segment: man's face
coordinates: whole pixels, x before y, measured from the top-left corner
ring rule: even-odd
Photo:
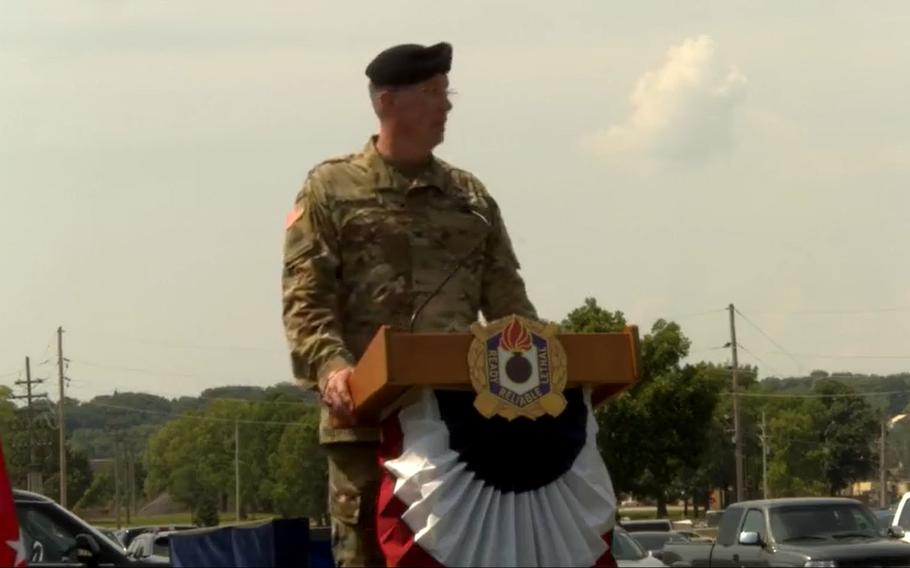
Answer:
[[[391,93],[390,118],[394,121],[398,131],[431,150],[443,141],[447,116],[452,107],[448,91],[449,82],[446,75],[437,75],[425,81],[408,87],[395,89]]]

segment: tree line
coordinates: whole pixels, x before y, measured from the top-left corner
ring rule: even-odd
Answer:
[[[110,510],[117,478],[124,493],[132,482],[143,502],[165,492],[193,513],[198,525],[214,524],[234,511],[235,467],[239,467],[241,517],[256,513],[326,518],[326,463],[317,439],[319,406],[316,397],[287,382],[268,388],[237,386],[206,390],[200,396],[169,399],[145,393],[113,393],[84,402],[66,399],[69,503],[78,511]],[[735,481],[730,367],[702,362],[685,364],[691,344],[678,323],[660,319],[642,336],[642,379],[598,409],[599,444],[617,493],[656,502],[659,515],[666,515],[667,503],[684,500],[698,511],[733,501]],[[750,366],[739,369],[740,399],[746,498],[762,496],[762,438],[768,447],[767,489],[774,497],[840,494],[855,481],[877,477],[880,421],[903,412],[910,401],[910,374],[875,377],[863,375],[833,375],[819,370],[805,377],[756,379],[758,369]],[[12,403],[10,388],[0,386],[0,429],[14,486],[23,488],[32,456],[43,476],[45,494],[56,499],[59,486],[57,436],[53,407],[37,405],[30,414]],[[602,332],[622,330],[626,324],[624,313],[603,308],[590,297],[560,322],[565,331]],[[887,454],[892,476],[901,477],[910,458],[910,426],[898,423],[889,434]],[[721,489],[722,503],[710,503],[713,490]]]
[[[732,501],[735,489],[734,437],[730,367],[701,362],[683,365],[691,344],[677,323],[658,320],[642,339],[643,374],[638,383],[603,406],[598,412],[600,449],[610,471],[617,492],[651,499],[657,504],[659,516],[665,516],[668,501],[687,500],[697,507],[709,507],[712,489],[723,491],[721,506]],[[850,375],[832,376],[821,370],[803,378],[757,380],[757,367],[739,368],[740,408],[744,461],[744,492],[746,499],[762,497],[762,437],[768,446],[767,477],[769,494],[776,497],[840,494],[854,482],[868,479],[878,472],[880,421],[906,410],[910,388],[910,374],[880,377]],[[622,313],[602,309],[592,297],[563,320],[563,329],[594,332],[619,331],[627,324]],[[899,465],[891,475],[903,476],[910,430],[904,425],[890,439],[887,463]],[[875,397],[874,391],[888,394]]]

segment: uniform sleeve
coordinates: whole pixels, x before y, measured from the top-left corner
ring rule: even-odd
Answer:
[[[321,392],[328,374],[335,369],[354,363],[354,358],[343,343],[338,315],[338,284],[337,277],[339,266],[338,235],[326,201],[325,186],[311,174],[298,195],[295,208],[288,220],[285,238],[282,284],[283,294],[283,320],[290,349],[293,372],[296,378],[309,388],[318,387]]]
[[[491,229],[485,249],[484,266],[482,281],[482,296],[481,307],[484,317],[489,321],[515,314],[534,320],[538,319],[537,313],[527,294],[525,284],[519,273],[520,266],[514,251],[498,206],[493,198],[487,197],[490,207],[490,219]]]

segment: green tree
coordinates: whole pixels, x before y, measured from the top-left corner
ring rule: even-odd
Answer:
[[[218,505],[216,496],[210,493],[206,493],[198,500],[193,510],[192,521],[196,526],[205,527],[218,526],[219,522],[219,516]]]
[[[116,392],[111,395],[100,395],[87,402],[83,402],[68,398],[66,402],[66,427],[68,432],[74,432],[81,429],[88,429],[110,431],[123,431],[136,426],[150,424],[160,424],[166,421],[171,411],[171,403],[166,399],[152,394],[133,392]]]
[[[691,345],[690,340],[685,336],[677,323],[659,319],[652,326],[651,333],[646,335],[641,342],[642,362],[642,380],[647,381],[662,374],[678,369],[681,361],[687,356]]]
[[[626,323],[623,313],[619,311],[611,312],[600,307],[595,298],[590,297],[585,299],[583,305],[571,311],[561,323],[564,330],[582,333],[597,333],[623,331]]]
[[[317,440],[318,424],[319,420],[318,411],[314,410],[300,419],[297,425],[286,428],[276,451],[269,460],[273,482],[271,488],[275,512],[285,517],[307,516],[313,519],[324,519],[327,512],[327,489],[328,477],[326,457]]]
[[[189,413],[168,423],[151,437],[145,459],[148,472],[145,484],[149,496],[165,491],[195,512],[205,513],[213,500],[223,512],[235,495],[235,423],[240,437],[239,459],[241,496],[241,516],[257,511],[318,515],[325,507],[316,503],[325,501],[325,459],[317,445],[318,407],[296,400],[291,400],[280,392],[270,392],[267,400],[211,400],[205,409]]]
[[[4,385],[0,385],[0,438],[4,437],[12,428],[13,422],[15,418],[16,407],[12,400],[12,390],[8,387]]]
[[[824,452],[824,471],[830,495],[835,495],[855,481],[866,478],[873,472],[875,465],[875,455],[871,442],[876,439],[879,428],[877,419],[870,406],[849,387],[841,382],[831,379],[825,379],[816,383],[815,393],[826,396],[820,399],[824,412],[818,415],[817,429]]]
[[[796,399],[791,401],[781,401],[768,421],[768,431],[771,450],[768,462],[768,478],[769,490],[774,497],[819,496],[827,494],[827,485],[824,474],[825,452],[818,440],[816,418],[825,412],[823,405],[815,399]]]
[[[721,488],[731,491],[723,502],[712,505],[722,509],[729,500],[735,481],[732,408],[732,399],[729,395],[730,370],[724,366],[703,362],[694,365],[705,381],[712,385],[713,390],[717,392],[719,397],[710,418],[704,427],[706,440],[699,457],[697,467],[683,474],[683,487],[696,505],[702,505],[706,510],[712,507],[710,500],[712,488]]]
[[[148,474],[145,481],[146,493],[151,496],[166,490],[174,499],[190,508],[194,512],[209,505],[209,501],[220,503],[233,486],[234,471],[232,450],[233,426],[228,420],[221,421],[218,410],[190,413],[167,424],[151,438],[145,458]]]
[[[267,392],[267,399],[248,406],[249,417],[257,423],[241,426],[241,466],[243,479],[259,481],[242,484],[244,511],[259,511],[278,512],[285,503],[276,501],[274,485],[278,482],[277,473],[272,465],[272,458],[284,452],[283,445],[289,443],[286,437],[301,436],[316,445],[319,407],[302,401],[296,393],[291,394],[277,390]],[[308,488],[312,483],[301,468],[290,481]],[[310,427],[300,427],[301,423]]]
[[[654,498],[657,502],[659,516],[665,516],[669,488],[675,484],[680,485],[685,483],[686,474],[698,468],[707,443],[708,424],[718,400],[718,390],[714,384],[694,367],[661,373],[636,391],[621,395],[607,404],[599,416],[601,429],[598,441],[614,482],[619,490]]]
[[[225,386],[207,389],[200,394],[200,399],[207,400],[214,400],[221,399],[237,401],[260,401],[265,399],[265,392],[261,387],[255,386],[233,385],[231,386]]]
[[[886,397],[875,397],[885,403],[881,413],[889,417],[902,413],[910,402],[910,393],[906,379],[902,376],[895,375],[881,378],[876,384],[870,386],[870,390],[874,389],[879,392],[886,392],[891,394]]]
[[[75,506],[75,510],[109,505],[114,496],[114,478],[112,472],[112,467],[107,467],[95,474],[91,483]]]
[[[657,502],[659,515],[665,515],[669,489],[682,478],[687,470],[694,470],[707,442],[707,426],[717,403],[718,389],[709,376],[694,367],[680,368],[680,361],[687,355],[690,343],[676,323],[658,319],[642,341],[642,380],[628,391],[615,397],[598,412],[599,431],[598,442],[616,489],[654,498]],[[622,329],[626,324],[621,312],[610,312],[598,306],[594,299],[588,298],[583,306],[571,312],[561,324],[567,331],[606,332]]]
[[[13,487],[26,488],[32,452],[34,454],[36,470],[41,474],[43,481],[43,488],[39,488],[39,492],[55,500],[59,500],[59,436],[55,416],[48,405],[35,404],[31,418],[31,443],[29,433],[30,418],[27,408],[16,408],[15,416],[3,439],[7,462],[8,473]],[[68,438],[66,444],[68,506],[79,500],[92,481],[92,475],[87,458],[83,453],[71,447]]]

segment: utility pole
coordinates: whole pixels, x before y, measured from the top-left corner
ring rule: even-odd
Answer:
[[[58,327],[57,333],[58,339],[58,364],[59,386],[58,418],[59,438],[59,464],[60,486],[60,504],[63,508],[67,508],[67,469],[65,448],[65,432],[64,409],[65,396],[64,391],[64,368],[65,364],[63,355],[62,338],[64,331],[62,327]]]
[[[30,491],[43,493],[43,484],[40,473],[38,470],[35,452],[35,445],[33,425],[33,400],[40,398],[46,398],[46,393],[33,393],[32,385],[44,383],[44,379],[31,379],[30,358],[26,356],[25,360],[26,374],[26,381],[17,380],[14,384],[26,386],[26,395],[22,395],[12,396],[13,399],[20,399],[25,398],[27,402],[26,419],[28,451],[29,455],[29,461],[26,487]]]
[[[886,440],[887,420],[883,418],[881,422],[880,443],[880,458],[879,462],[880,476],[880,505],[883,509],[887,507],[886,472],[886,461],[885,457],[886,445]]]
[[[239,429],[239,422],[237,418],[235,418],[235,494],[235,507],[236,521],[239,522],[241,513],[240,494],[240,478],[239,455],[240,446]]]
[[[737,377],[738,365],[737,345],[735,325],[735,309],[734,304],[730,303],[729,308],[732,358],[731,376],[732,374],[732,391],[734,423],[735,466],[736,474],[736,499],[738,503],[744,500],[744,493],[742,435],[740,423],[738,392],[738,381]]]
[[[34,443],[32,424],[32,384],[30,366],[30,359],[27,355],[25,359],[26,373],[26,380],[27,420],[27,435],[29,455],[29,465],[27,485],[30,491],[35,491],[31,486],[35,462]]]
[[[765,410],[762,410],[761,436],[760,437],[762,445],[762,473],[763,495],[763,499],[769,499],[770,497],[768,486],[767,462],[768,446],[768,438],[767,431],[766,414]]]
[[[132,470],[131,453],[126,443],[123,443],[122,448],[125,459],[126,473],[127,475],[125,487],[124,486],[125,494],[124,499],[126,507],[126,524],[128,527],[131,523],[131,512],[130,508],[131,502],[130,500],[132,483]]]
[[[128,491],[129,493],[127,509],[127,524],[130,524],[130,511],[135,514],[136,510],[135,489],[135,460],[132,447],[128,446],[127,451],[128,479]]]
[[[120,443],[115,438],[114,453],[114,476],[116,523],[117,528],[121,529],[121,508],[120,485],[119,477],[120,463]]]

